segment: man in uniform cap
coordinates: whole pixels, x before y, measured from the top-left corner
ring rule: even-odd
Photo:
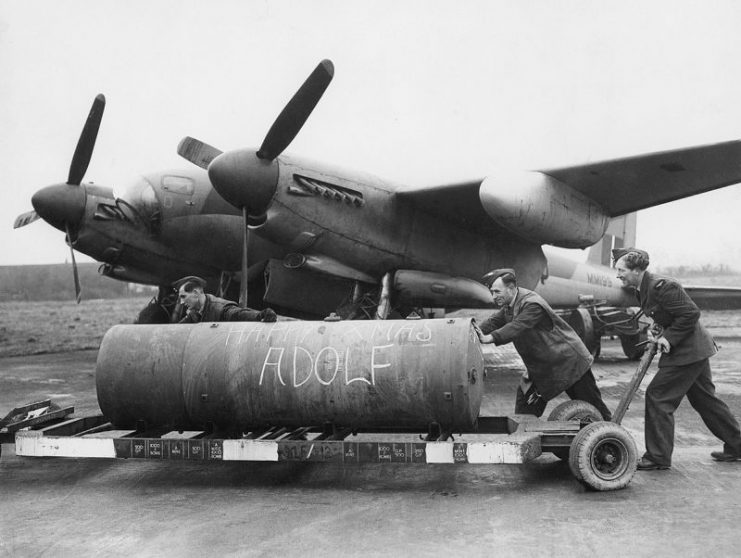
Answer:
[[[173,283],[178,289],[178,302],[187,308],[186,314],[179,323],[217,322],[226,321],[252,321],[275,322],[277,318],[276,313],[270,308],[260,311],[241,307],[235,303],[204,292],[206,281],[199,277],[193,276],[187,276]]]
[[[645,251],[632,248],[613,250],[614,265],[623,286],[635,288],[638,301],[645,314],[654,320],[654,327],[649,332],[649,339],[655,342],[661,353],[657,373],[647,388],[645,396],[645,430],[646,452],[639,461],[638,470],[666,469],[670,467],[674,441],[674,413],[685,395],[711,432],[724,442],[723,450],[710,453],[714,459],[720,461],[741,461],[741,432],[737,421],[725,403],[716,396],[708,358],[718,352],[713,339],[700,322],[700,311],[676,279],[653,274],[647,271],[649,257]]]
[[[626,248],[618,248],[612,249],[612,256],[613,262],[616,262],[625,255],[631,252],[638,254],[645,260],[647,266],[649,262],[649,256],[647,252],[643,250],[632,247],[628,247]]]
[[[507,268],[495,270],[485,275],[483,280],[490,290],[499,309],[476,329],[481,342],[499,345],[513,342],[526,367],[526,371],[518,387],[514,413],[542,416],[548,401],[564,391],[573,399],[583,400],[595,406],[605,420],[611,420],[611,413],[603,401],[591,370],[593,358],[582,341],[569,325],[555,313],[544,299],[534,292],[517,286],[515,270]]]

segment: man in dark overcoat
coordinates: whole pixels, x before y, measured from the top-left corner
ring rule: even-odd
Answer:
[[[527,370],[518,387],[514,413],[541,416],[545,410],[547,402],[565,391],[570,398],[585,401],[595,406],[605,420],[611,420],[611,413],[603,401],[591,370],[593,357],[576,333],[562,318],[557,315],[546,301],[535,292],[517,286],[515,270],[506,268],[492,271],[484,277],[499,309],[480,325],[477,331],[481,342],[502,345],[512,341]]]

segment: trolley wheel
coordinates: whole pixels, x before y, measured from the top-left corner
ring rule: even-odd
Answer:
[[[637,450],[633,438],[622,426],[609,422],[596,422],[588,425],[577,434],[572,442],[569,459],[570,469],[577,480],[589,489],[600,491],[618,490],[627,486],[630,482],[637,469]]]
[[[580,400],[569,400],[558,405],[552,410],[548,417],[547,421],[568,421],[577,420],[581,422],[591,423],[604,420],[601,414],[597,408],[591,404]],[[569,459],[569,448],[559,448],[552,452],[556,457],[565,461]]]

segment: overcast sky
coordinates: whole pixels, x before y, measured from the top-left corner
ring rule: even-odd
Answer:
[[[0,249],[0,265],[63,262],[69,257],[63,234],[42,221],[13,231],[14,217],[31,209],[31,194],[47,184],[66,181],[71,156],[95,94],[104,92],[108,102],[86,181],[121,187],[145,171],[188,166],[175,152],[180,137],[190,134],[223,150],[259,145],[275,117],[313,68],[324,57],[335,62],[335,80],[288,151],[412,185],[483,177],[499,167],[538,169],[741,138],[741,2],[592,2],[563,1],[505,2],[395,1],[383,2],[321,1],[67,1],[0,0],[0,169],[3,192],[0,216],[5,232]],[[640,212],[637,244],[650,251],[655,265],[727,263],[741,270],[740,185]]]

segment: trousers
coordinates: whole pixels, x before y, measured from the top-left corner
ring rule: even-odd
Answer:
[[[589,369],[577,382],[565,390],[567,395],[572,399],[578,400],[582,400],[591,404],[602,414],[604,420],[608,421],[612,419],[612,415],[602,399],[601,393],[597,385],[591,369]],[[528,404],[525,395],[518,385],[515,406],[515,414],[529,414],[541,417],[547,405],[547,401],[540,399],[532,404]]]
[[[704,423],[715,436],[724,442],[724,452],[741,455],[741,433],[738,422],[724,402],[716,396],[708,358],[688,365],[661,367],[647,388],[645,398],[645,428],[646,450],[645,457],[660,465],[670,467],[674,444],[674,413],[685,395],[693,408],[697,411]]]

